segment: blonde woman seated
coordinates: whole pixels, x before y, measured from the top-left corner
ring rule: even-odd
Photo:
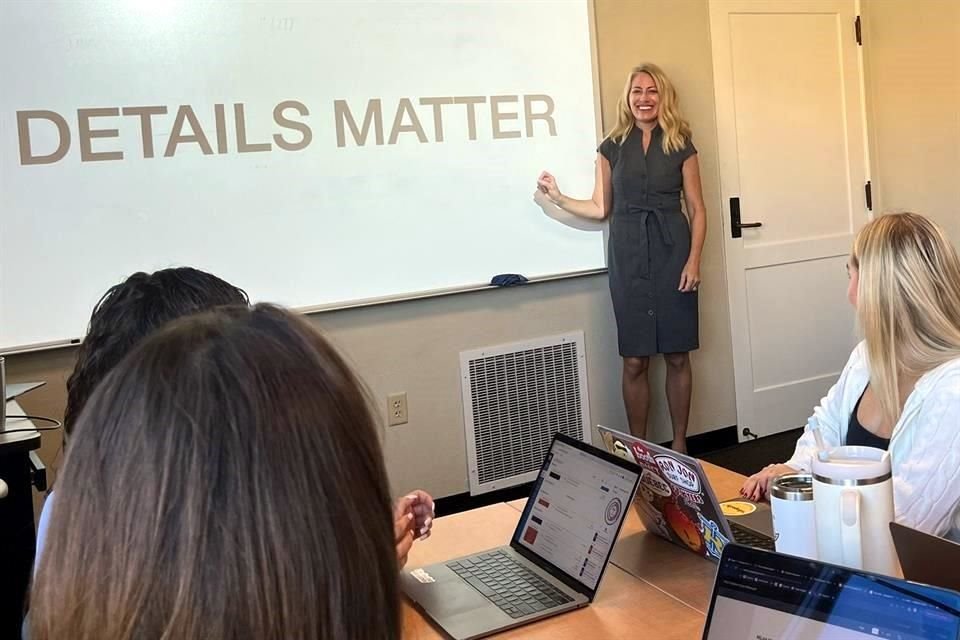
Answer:
[[[272,306],[228,307],[179,320],[140,342],[99,384],[78,419],[61,478],[46,545],[32,589],[31,638],[38,640],[325,640],[397,640],[401,634],[395,534],[390,495],[375,420],[357,378],[334,349],[301,318]]]
[[[854,350],[839,379],[813,413],[791,459],[784,464],[772,464],[748,479],[740,492],[750,499],[763,499],[774,477],[798,470],[809,471],[816,447],[812,427],[820,430],[826,446],[863,445],[890,450],[892,465],[896,521],[926,532],[960,540],[960,258],[941,228],[922,216],[906,213],[882,216],[866,225],[857,235],[848,265],[850,280],[848,295],[857,312],[858,323],[866,339]]]

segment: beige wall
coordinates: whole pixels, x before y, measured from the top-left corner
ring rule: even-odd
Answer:
[[[864,46],[872,151],[873,180],[878,201],[875,210],[911,210],[931,216],[946,228],[956,244],[960,247],[960,3],[955,0],[865,0],[863,4]]]
[[[419,485],[442,497],[467,490],[465,449],[459,386],[458,354],[462,350],[580,329],[586,334],[592,422],[622,426],[625,422],[619,391],[619,361],[605,277],[597,276],[500,291],[482,292],[317,315],[313,318],[357,366],[383,411],[387,392],[407,391],[411,423],[384,431],[387,464],[397,493]],[[877,208],[910,208],[932,215],[960,242],[960,3],[949,0],[865,0],[863,4],[868,112]],[[628,68],[647,59],[661,64],[675,81],[699,149],[709,227],[703,262],[704,286],[701,295],[701,350],[693,356],[696,376],[691,434],[736,423],[731,347],[720,234],[718,172],[708,8],[707,0],[596,0],[600,82],[605,123],[609,123]],[[10,380],[46,379],[49,386],[24,398],[28,411],[61,416],[65,398],[65,380],[72,365],[73,349],[10,357]],[[661,393],[664,372],[659,361],[654,366],[653,437],[669,438],[669,421]],[[52,464],[60,447],[56,436],[45,436],[42,457]]]
[[[585,332],[592,422],[624,427],[625,421],[620,393],[620,361],[617,353],[615,329],[605,276],[596,276],[505,290],[474,293],[323,314],[313,317],[360,371],[385,414],[385,395],[399,390],[408,392],[410,424],[385,430],[385,451],[390,475],[397,494],[420,485],[440,497],[468,490],[459,376],[459,351],[482,346],[494,345],[579,329]],[[701,295],[701,350],[694,355],[695,385],[690,434],[736,424],[728,314],[719,230],[719,192],[708,13],[705,0],[667,0],[632,2],[598,0],[596,5],[600,75],[604,121],[609,122],[627,70],[634,65],[647,60],[659,62],[675,80],[700,153],[709,228],[702,268],[704,283]],[[10,357],[9,366],[11,380],[47,379],[48,387],[23,399],[29,411],[62,416],[66,380],[74,355],[74,349]],[[663,368],[658,360],[652,369],[655,392],[651,425],[653,438],[669,439],[669,419],[662,396]],[[51,462],[59,447],[56,437],[45,436],[44,459]],[[593,156],[585,153],[583,163],[593,163]]]

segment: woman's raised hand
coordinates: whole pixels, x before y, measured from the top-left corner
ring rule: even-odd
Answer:
[[[559,205],[559,202],[562,195],[558,187],[557,182],[554,176],[547,171],[542,172],[537,181],[537,187],[539,191],[543,193],[555,204]]]

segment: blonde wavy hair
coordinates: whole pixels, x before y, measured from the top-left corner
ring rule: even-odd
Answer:
[[[639,73],[646,73],[652,78],[659,92],[658,122],[663,132],[661,143],[664,153],[676,152],[682,149],[691,136],[690,126],[680,113],[679,102],[675,89],[667,76],[656,64],[645,63],[632,69],[628,74],[624,88],[617,105],[617,121],[606,137],[621,145],[635,126],[635,118],[630,107],[629,99],[632,82]]]
[[[870,372],[870,381],[885,417],[895,425],[900,416],[900,376],[918,377],[935,368],[960,356],[960,257],[942,229],[928,218],[912,213],[899,213],[880,216],[863,227],[854,241],[851,263],[859,271],[857,318],[866,343]]]

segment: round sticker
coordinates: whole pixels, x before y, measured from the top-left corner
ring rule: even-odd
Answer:
[[[617,523],[623,510],[622,503],[619,498],[613,497],[607,505],[605,512],[605,520],[607,524],[612,526]]]
[[[757,508],[755,504],[744,501],[729,501],[721,503],[721,511],[724,516],[731,517],[744,516],[755,512]]]

